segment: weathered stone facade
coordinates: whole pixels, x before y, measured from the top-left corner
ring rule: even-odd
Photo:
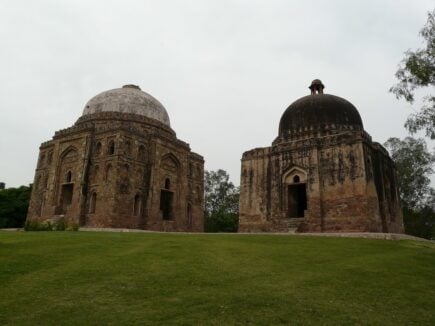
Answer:
[[[403,224],[396,179],[395,167],[387,151],[364,131],[360,116],[356,108],[349,102],[341,98],[323,93],[324,86],[319,80],[315,80],[310,87],[312,94],[295,101],[285,112],[280,120],[279,134],[270,147],[253,149],[244,153],[242,158],[239,232],[275,231],[280,232],[295,229],[300,232],[403,232]]]
[[[154,98],[133,85],[127,85],[122,88],[101,93],[88,102],[82,115],[72,127],[56,132],[53,139],[41,145],[27,219],[48,220],[63,217],[69,222],[92,227],[135,228],[168,231],[203,231],[203,187],[204,165],[203,157],[192,152],[188,144],[178,139],[169,124],[169,118],[163,106]]]

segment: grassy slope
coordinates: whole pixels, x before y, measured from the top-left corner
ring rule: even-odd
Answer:
[[[0,232],[0,324],[41,324],[45,325],[68,324],[250,324],[322,324],[435,325],[435,244],[422,242],[289,236],[207,235],[65,232],[14,233]]]

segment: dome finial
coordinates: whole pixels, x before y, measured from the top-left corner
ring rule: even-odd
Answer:
[[[123,85],[122,88],[131,88],[139,90],[141,90],[139,86],[138,85],[130,84],[125,84],[127,85]]]
[[[325,87],[321,81],[322,80],[316,79],[315,80],[314,79],[309,87],[310,90],[312,95],[317,94],[323,94],[323,90]]]

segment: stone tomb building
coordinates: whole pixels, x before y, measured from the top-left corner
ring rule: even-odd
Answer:
[[[203,157],[192,152],[188,144],[178,139],[171,128],[167,112],[160,102],[134,85],[127,85],[121,88],[107,91],[92,98],[86,105],[82,115],[72,127],[56,132],[53,139],[41,145],[34,181],[27,219],[54,220],[64,217],[69,222],[91,227],[136,228],[152,230],[177,231],[203,231],[203,190],[204,162]]]
[[[379,143],[373,142],[370,135],[364,129],[360,114],[352,104],[343,98],[323,93],[324,86],[320,80],[314,80],[310,87],[312,94],[301,98],[290,105],[281,117],[278,136],[273,142],[271,147],[253,149],[243,154],[241,166],[240,221],[239,232],[278,231],[296,230],[300,232],[403,232],[403,224],[398,192],[395,167],[388,153]]]

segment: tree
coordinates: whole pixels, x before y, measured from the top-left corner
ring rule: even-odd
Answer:
[[[425,41],[425,47],[414,51],[409,50],[405,53],[405,57],[401,62],[395,75],[399,82],[390,88],[390,92],[394,93],[398,99],[403,98],[410,103],[414,103],[414,92],[416,89],[435,86],[435,10],[428,13],[428,19],[420,34]],[[416,113],[409,116],[404,126],[412,133],[414,133],[420,130],[425,130],[427,136],[435,140],[435,95],[430,93],[424,97],[422,108]]]
[[[419,209],[411,210],[404,207],[403,214],[403,218],[405,230],[405,233],[416,236],[428,239],[435,239],[435,211],[433,207],[427,206]]]
[[[390,152],[392,158],[396,165],[399,177],[398,182],[399,190],[403,208],[403,220],[406,233],[413,235],[430,239],[435,236],[435,190],[430,187],[430,181],[429,177],[433,172],[433,165],[435,161],[435,156],[428,152],[425,139],[415,139],[411,137],[407,137],[403,140],[396,138],[390,138],[384,145]]]
[[[205,208],[204,212],[205,220],[205,232],[237,232],[238,227],[239,195],[239,188],[234,186],[234,184],[229,180],[229,176],[226,171],[220,169],[216,171],[205,171],[204,187],[205,191]]]
[[[422,138],[416,139],[411,137],[407,137],[403,140],[396,138],[389,138],[384,145],[390,152],[392,158],[396,165],[399,178],[398,183],[402,205],[408,209],[415,209],[424,207],[432,197],[433,190],[430,186],[430,181],[429,176],[434,172],[433,167],[435,160],[435,156],[428,152],[426,142]]]
[[[32,187],[22,186],[18,188],[9,188],[4,190],[0,190],[0,228],[12,228],[23,227],[26,217],[30,198],[31,188]]]

